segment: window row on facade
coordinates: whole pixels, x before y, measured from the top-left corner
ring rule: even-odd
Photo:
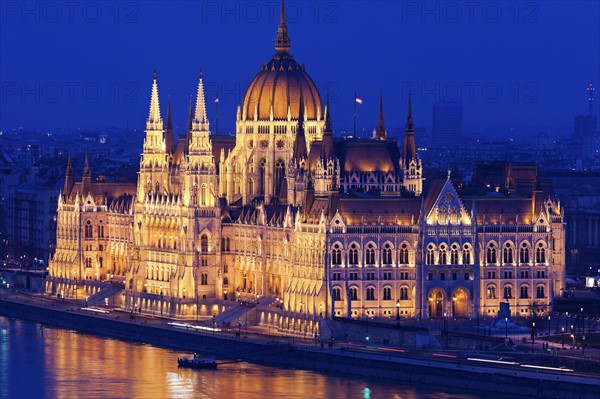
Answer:
[[[378,293],[375,287],[369,286],[364,291],[364,300],[376,300],[380,299],[385,300],[407,300],[411,299],[409,296],[409,287],[404,286],[399,289],[399,295],[393,296],[393,289],[389,286],[383,287],[382,291]],[[356,285],[348,288],[348,300],[353,301],[361,300],[359,295],[360,289]],[[332,297],[333,301],[342,301],[344,296],[342,294],[344,290],[341,286],[334,286],[332,292]]]

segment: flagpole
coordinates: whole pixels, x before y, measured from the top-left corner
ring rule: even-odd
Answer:
[[[354,109],[354,125],[353,134],[353,138],[356,138],[356,113],[357,95],[355,91]]]
[[[218,96],[216,99],[216,135],[218,135],[218,129],[219,115],[218,117],[219,101],[220,103]]]

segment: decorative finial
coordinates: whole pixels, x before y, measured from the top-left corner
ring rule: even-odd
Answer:
[[[200,79],[204,78],[203,77],[203,71],[201,67],[200,69]]]
[[[447,179],[449,180],[451,175],[451,171],[449,168],[447,171]]]
[[[153,75],[154,80],[158,79],[157,78],[157,71],[155,67]]]
[[[284,0],[282,0],[281,6],[280,21],[276,38],[275,43],[275,49],[278,54],[285,54],[289,52],[290,48],[290,39],[288,34],[286,21],[285,14],[285,7]]]

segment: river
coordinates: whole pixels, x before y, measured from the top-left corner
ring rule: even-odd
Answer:
[[[346,398],[368,399],[387,398],[392,399],[443,398],[472,399],[478,398],[495,399],[488,393],[462,393],[443,388],[409,385],[400,382],[321,374],[309,371],[268,367],[244,362],[220,364],[218,371],[178,369],[176,360],[182,353],[145,344],[129,342],[80,333],[75,331],[50,327],[27,321],[0,317],[0,398],[87,398],[169,398],[248,399],[279,398],[291,399]]]

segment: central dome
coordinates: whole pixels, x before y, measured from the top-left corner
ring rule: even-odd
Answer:
[[[292,119],[297,119],[299,112],[299,102],[302,95],[305,103],[305,114],[308,120],[313,120],[323,117],[321,97],[315,83],[306,72],[303,65],[298,64],[289,53],[290,43],[285,20],[285,12],[282,4],[281,18],[275,43],[276,54],[267,64],[262,66],[260,71],[251,82],[244,96],[242,108],[242,112],[246,120],[253,120],[256,110],[259,120],[269,120],[272,106],[274,119],[287,119],[289,106]]]

